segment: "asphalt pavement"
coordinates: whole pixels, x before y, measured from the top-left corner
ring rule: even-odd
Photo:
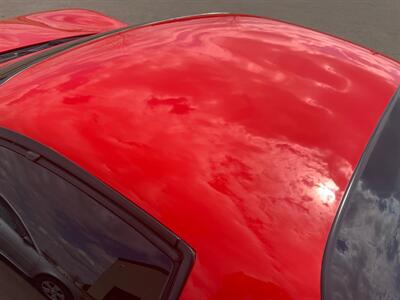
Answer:
[[[141,23],[181,16],[210,12],[233,12],[253,14],[283,20],[315,29],[342,37],[400,60],[400,0],[252,0],[120,0],[71,0],[67,1],[57,0],[0,0],[0,19],[12,17],[37,11],[70,7],[78,7],[96,10],[124,21],[130,24]]]

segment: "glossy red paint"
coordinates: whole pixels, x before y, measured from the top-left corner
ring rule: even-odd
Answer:
[[[181,299],[236,300],[259,299],[265,300],[320,299],[320,276],[323,251],[336,210],[355,167],[384,109],[400,82],[400,64],[365,49],[333,37],[288,24],[256,17],[233,15],[216,15],[189,18],[145,26],[99,40],[51,58],[24,71],[0,87],[0,125],[26,135],[56,150],[120,192],[151,214],[190,244],[197,253],[196,263],[183,292]]]
[[[126,26],[125,23],[118,21],[94,11],[79,9],[66,9],[64,10],[57,10],[44,12],[40,12],[28,15],[17,17],[13,19],[0,21],[0,53],[14,49],[52,40],[57,39],[75,36],[102,32]]]

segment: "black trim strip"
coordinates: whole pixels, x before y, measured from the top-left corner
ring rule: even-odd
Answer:
[[[64,38],[57,39],[39,43],[6,51],[0,53],[0,63],[8,62],[9,61],[40,51],[62,44],[75,40],[85,37],[89,36],[91,34],[84,34],[86,35],[81,35]]]
[[[328,268],[331,264],[335,247],[335,244],[342,220],[344,216],[344,213],[349,205],[349,200],[352,196],[354,192],[358,182],[362,176],[373,151],[384,129],[388,122],[393,111],[396,106],[400,105],[400,86],[394,95],[391,99],[371,137],[359,162],[354,172],[340,204],[331,229],[325,249],[323,259],[321,273],[321,296],[323,300],[332,299],[332,292],[329,288],[328,275]]]
[[[56,152],[33,140],[25,136],[4,128],[0,128],[0,145],[21,155],[54,173],[78,188],[125,221],[147,238],[162,251],[168,255],[174,262],[175,267],[164,294],[163,300],[176,300],[179,296],[195,261],[195,253],[191,247],[172,232],[144,211],[109,186],[97,179],[72,162]]]

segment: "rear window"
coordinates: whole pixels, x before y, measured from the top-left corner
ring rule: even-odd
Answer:
[[[333,227],[325,255],[323,274],[323,291],[324,299],[335,300],[343,300],[347,299],[358,300],[380,299],[385,300],[400,299],[400,112],[399,93],[397,93],[385,113],[358,167]]]

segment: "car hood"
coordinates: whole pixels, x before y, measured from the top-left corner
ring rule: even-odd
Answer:
[[[7,52],[17,48],[25,47],[57,39],[97,33],[107,31],[126,26],[126,24],[117,20],[111,18],[94,11],[78,9],[68,9],[64,10],[59,10],[35,13],[6,20],[0,21],[0,53]]]

